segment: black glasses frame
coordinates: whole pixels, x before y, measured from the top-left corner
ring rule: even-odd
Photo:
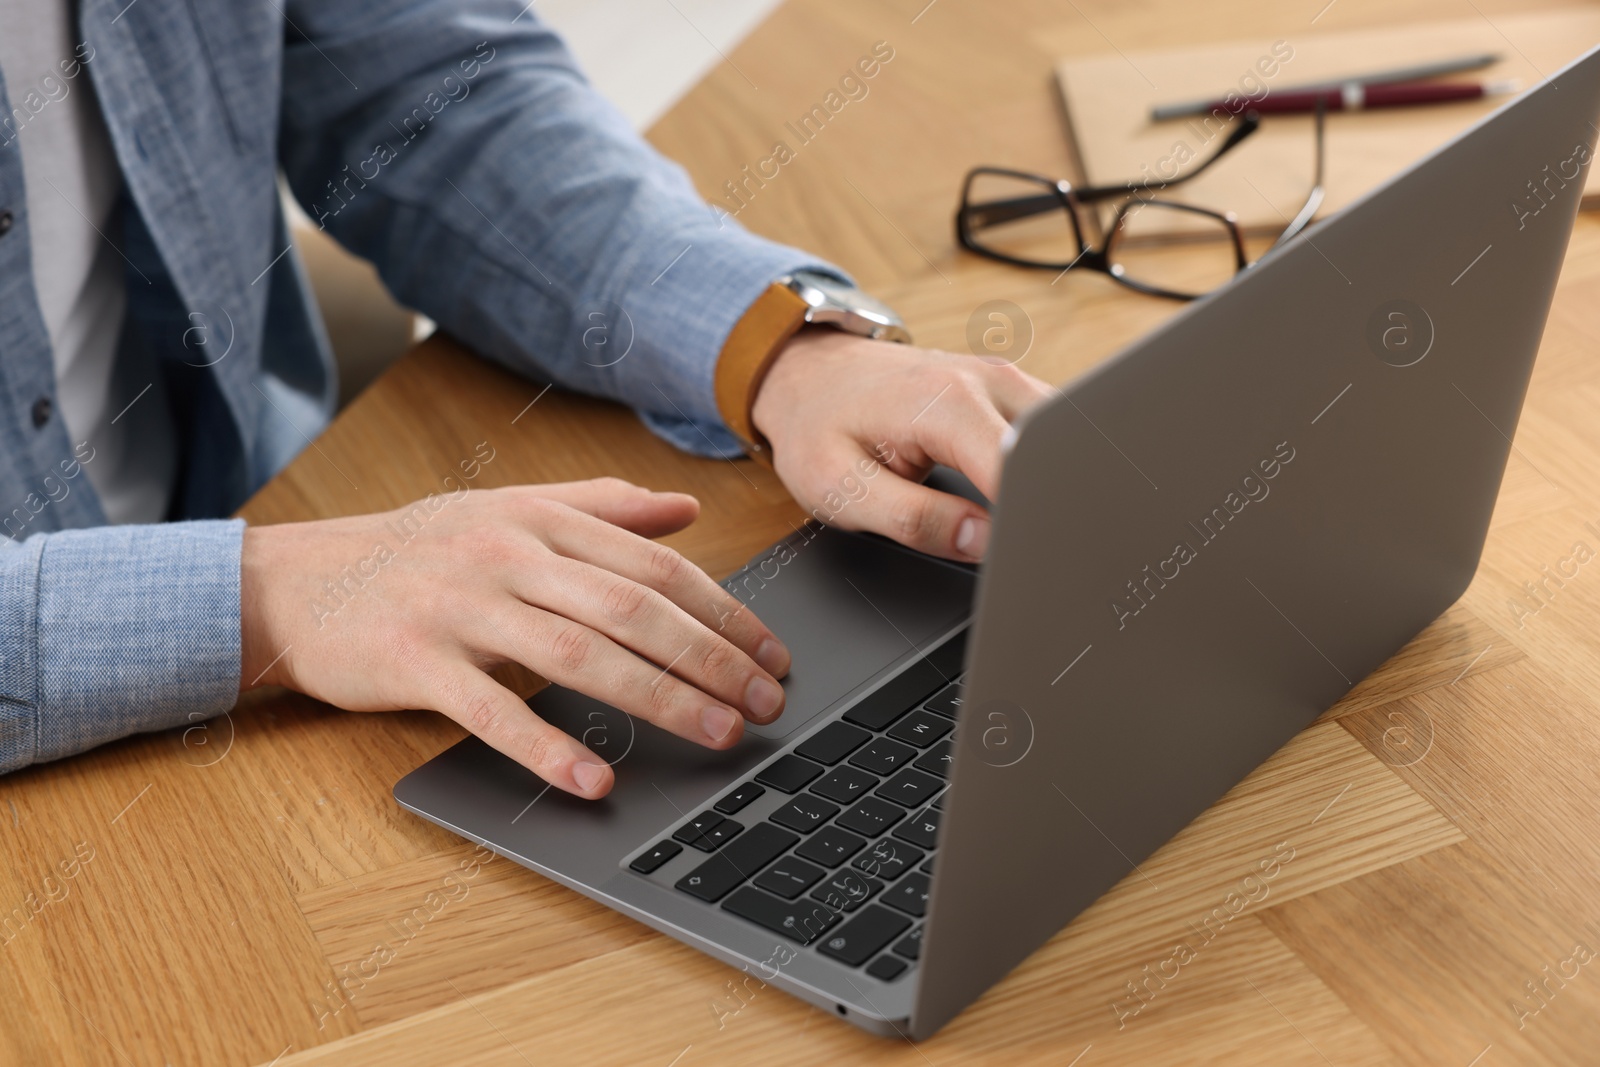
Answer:
[[[1171,290],[1129,277],[1115,258],[1117,243],[1128,216],[1149,204],[1217,220],[1228,233],[1237,273],[1250,267],[1236,216],[1190,204],[1140,195],[1168,189],[1197,177],[1259,129],[1260,116],[1248,111],[1216,150],[1190,171],[1170,179],[1078,188],[1066,181],[1024,171],[985,166],[973,168],[965,177],[955,226],[961,246],[984,257],[1024,267],[1066,271],[1077,268],[1097,271],[1138,292],[1171,299],[1193,300],[1204,294]],[[975,235],[984,228],[1044,214],[1059,209],[1066,211],[1079,253],[1070,261],[1061,262],[1019,257],[987,247]],[[1282,246],[1306,228],[1314,218],[1324,199],[1323,172],[1325,105],[1320,99],[1316,110],[1313,188],[1305,203],[1267,252]],[[974,182],[987,174],[1033,182],[1049,188],[1048,192],[975,203],[971,200]],[[1094,205],[1123,198],[1098,248],[1084,238],[1083,214]]]

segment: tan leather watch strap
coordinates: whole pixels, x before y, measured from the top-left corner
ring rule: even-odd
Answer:
[[[772,284],[754,301],[729,333],[718,359],[714,376],[714,395],[719,412],[727,425],[755,457],[770,462],[770,450],[753,422],[752,411],[756,394],[776,357],[790,338],[804,325],[809,305],[787,285]]]

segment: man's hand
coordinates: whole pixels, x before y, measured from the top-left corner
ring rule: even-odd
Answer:
[[[977,561],[986,551],[991,523],[984,510],[971,502],[918,484],[937,462],[959,470],[991,501],[997,497],[1004,433],[1023,410],[1054,392],[1049,386],[1006,363],[860,338],[824,326],[803,329],[777,358],[758,393],[752,413],[755,426],[770,441],[775,470],[804,508],[840,528],[877,532],[924,552],[959,561]]]
[[[781,713],[785,697],[776,680],[789,671],[789,651],[741,603],[672,549],[647,539],[682,529],[698,516],[698,502],[688,495],[649,492],[613,478],[586,482],[466,491],[384,514],[246,529],[244,536],[241,594],[243,648],[241,686],[283,685],[356,712],[422,708],[439,710],[552,784],[586,798],[607,794],[614,779],[607,763],[573,738],[540,720],[525,702],[490,678],[485,670],[510,661],[712,749],[728,749],[742,736],[743,721],[770,722]]]

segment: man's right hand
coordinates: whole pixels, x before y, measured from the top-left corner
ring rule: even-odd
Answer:
[[[683,494],[651,492],[616,479],[462,492],[385,514],[245,529],[241,589],[242,689],[279,684],[353,711],[436,709],[559,788],[590,799],[606,795],[614,779],[609,765],[580,742],[538,718],[525,702],[485,673],[502,663],[517,662],[541,675],[710,748],[727,749],[741,738],[744,719],[766,724],[780,715],[785,697],[777,682],[790,669],[789,651],[739,601],[673,549],[648,540],[686,527],[699,513],[698,501]]]

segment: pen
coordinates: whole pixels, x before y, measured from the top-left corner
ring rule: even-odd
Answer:
[[[1517,90],[1519,84],[1513,80],[1487,83],[1407,83],[1364,85],[1354,82],[1331,89],[1273,93],[1249,105],[1247,109],[1262,113],[1308,113],[1316,110],[1320,99],[1330,111],[1351,111],[1433,104],[1510,94]]]
[[[1282,87],[1272,92],[1280,94],[1336,89],[1352,83],[1367,86],[1408,82],[1478,69],[1491,65],[1501,58],[1498,54],[1486,53],[1463,56],[1426,64],[1326,79],[1315,82]],[[1156,106],[1150,113],[1153,121],[1205,114],[1217,109],[1218,100],[1208,99]],[[1236,113],[1235,107],[1224,107],[1219,110]],[[1256,106],[1247,102],[1239,111]]]

